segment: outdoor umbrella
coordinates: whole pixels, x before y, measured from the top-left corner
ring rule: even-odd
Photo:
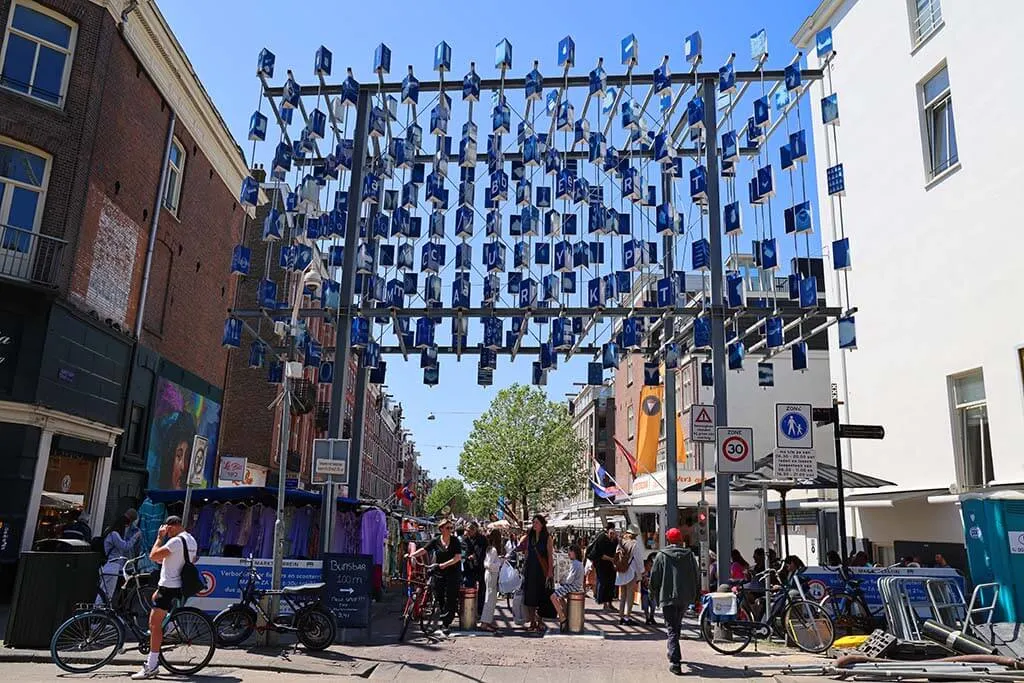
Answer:
[[[817,477],[806,480],[787,480],[777,479],[774,475],[774,452],[754,461],[754,471],[748,474],[733,475],[730,485],[730,490],[740,491],[761,490],[773,490],[779,493],[781,500],[781,520],[784,532],[786,554],[789,554],[786,496],[789,490],[838,489],[839,472],[835,466],[819,461],[817,465]],[[892,482],[844,469],[842,472],[843,488],[876,488],[896,485]],[[704,488],[715,488],[716,478],[705,480]],[[699,490],[701,485],[697,483],[686,487],[686,491]],[[838,514],[845,514],[845,510],[840,510]]]

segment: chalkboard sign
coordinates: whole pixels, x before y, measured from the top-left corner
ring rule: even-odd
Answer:
[[[338,626],[342,628],[366,628],[369,624],[371,603],[373,568],[373,557],[369,555],[327,553],[322,555],[323,567],[323,580],[326,584],[325,594],[328,608],[334,615]]]

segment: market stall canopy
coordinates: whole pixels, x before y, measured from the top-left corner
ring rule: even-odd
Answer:
[[[207,489],[192,489],[193,501],[212,502],[255,500],[268,504],[276,503],[277,495],[277,487],[238,487],[232,486],[228,487]],[[321,503],[322,497],[319,493],[299,489],[285,489],[285,503],[299,505]],[[179,490],[150,490],[146,492],[146,496],[156,503],[169,503],[185,500],[185,489]],[[338,497],[336,502],[356,506],[369,504],[355,499]]]
[[[817,465],[817,476],[812,480],[779,480],[774,477],[774,453],[756,460],[754,471],[748,474],[734,475],[730,485],[730,491],[748,491],[766,489],[772,490],[815,489],[837,489],[837,470],[835,466],[819,461]],[[895,485],[893,482],[843,469],[843,489],[876,488]],[[709,478],[705,484],[705,488],[715,488],[716,478]],[[700,491],[700,483],[686,487],[685,491]]]

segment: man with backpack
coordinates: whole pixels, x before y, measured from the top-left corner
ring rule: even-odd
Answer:
[[[654,559],[650,580],[650,595],[655,602],[661,605],[668,633],[668,658],[670,662],[669,672],[681,676],[681,655],[679,643],[682,617],[687,608],[697,600],[700,586],[700,576],[696,556],[682,544],[683,540],[682,534],[678,528],[670,528],[666,533],[667,546],[658,551]]]
[[[158,672],[160,650],[163,638],[163,622],[168,612],[202,589],[205,585],[194,563],[197,558],[197,542],[185,529],[179,516],[169,516],[159,529],[156,540],[149,554],[149,558],[161,566],[157,590],[153,593],[153,605],[149,617],[150,639],[150,651],[146,662],[141,670],[130,677],[134,680],[154,679]]]

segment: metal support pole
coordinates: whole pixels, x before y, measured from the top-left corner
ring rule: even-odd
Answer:
[[[702,84],[701,94],[704,101],[705,119],[705,140],[707,148],[708,206],[711,273],[712,306],[716,308],[712,320],[712,355],[714,386],[714,403],[716,411],[716,426],[728,426],[728,415],[726,361],[726,348],[724,318],[720,311],[723,301],[723,288],[724,282],[722,244],[721,212],[719,192],[720,176],[717,140],[716,80],[707,78]],[[731,476],[716,471],[717,554],[720,562],[728,563],[732,548],[732,518],[729,493]]]
[[[349,461],[349,485],[348,498],[360,498],[361,467],[363,454],[364,426],[366,412],[368,369],[363,366],[361,354],[357,366],[354,408]]]
[[[274,533],[274,543],[272,585],[274,590],[280,590],[282,586],[282,580],[284,549],[284,530],[285,494],[287,475],[287,459],[290,436],[291,411],[290,406],[290,383],[287,364],[293,357],[289,353],[282,382],[282,397],[280,404],[281,416],[279,438],[279,468],[276,517]],[[272,601],[271,616],[278,616],[279,600],[276,596]],[[301,288],[296,295],[301,296]]]
[[[676,411],[676,370],[666,367],[664,381],[665,393],[663,407],[665,412],[666,464],[666,496],[667,512],[666,529],[676,528],[678,524],[677,450],[683,444],[677,444],[676,433],[677,416]],[[663,237],[664,262],[664,277],[672,277],[674,270],[674,235],[670,234]],[[674,200],[671,174],[662,170],[663,200],[671,205]],[[674,318],[668,314],[664,319],[664,326],[662,337],[665,344],[671,343],[674,336]]]
[[[837,400],[833,398],[831,417],[833,426],[836,474],[836,480],[838,499],[838,523],[839,551],[843,566],[848,564],[848,554],[846,528],[846,515],[842,455],[840,432],[840,424],[839,405]]]
[[[356,257],[360,227],[361,202],[361,191],[366,155],[371,97],[370,92],[361,90],[358,98],[353,153],[353,166],[349,188],[349,209],[347,217],[344,250],[344,260],[340,290],[340,309],[336,325],[335,354],[335,372],[332,386],[330,416],[328,438],[341,438],[345,413],[346,397],[349,391],[348,360],[351,354],[351,335],[352,315],[350,309],[354,301]],[[329,509],[323,511],[326,523],[322,525],[322,540],[321,547],[324,552],[330,551],[330,543],[333,533],[333,503]],[[358,474],[361,463],[357,457],[350,456],[349,467],[349,490],[351,495],[353,478],[358,483]]]
[[[780,507],[781,524],[783,528],[784,552],[784,557],[786,558],[790,557],[789,535],[786,499],[788,490],[783,488],[779,490],[781,500]]]

